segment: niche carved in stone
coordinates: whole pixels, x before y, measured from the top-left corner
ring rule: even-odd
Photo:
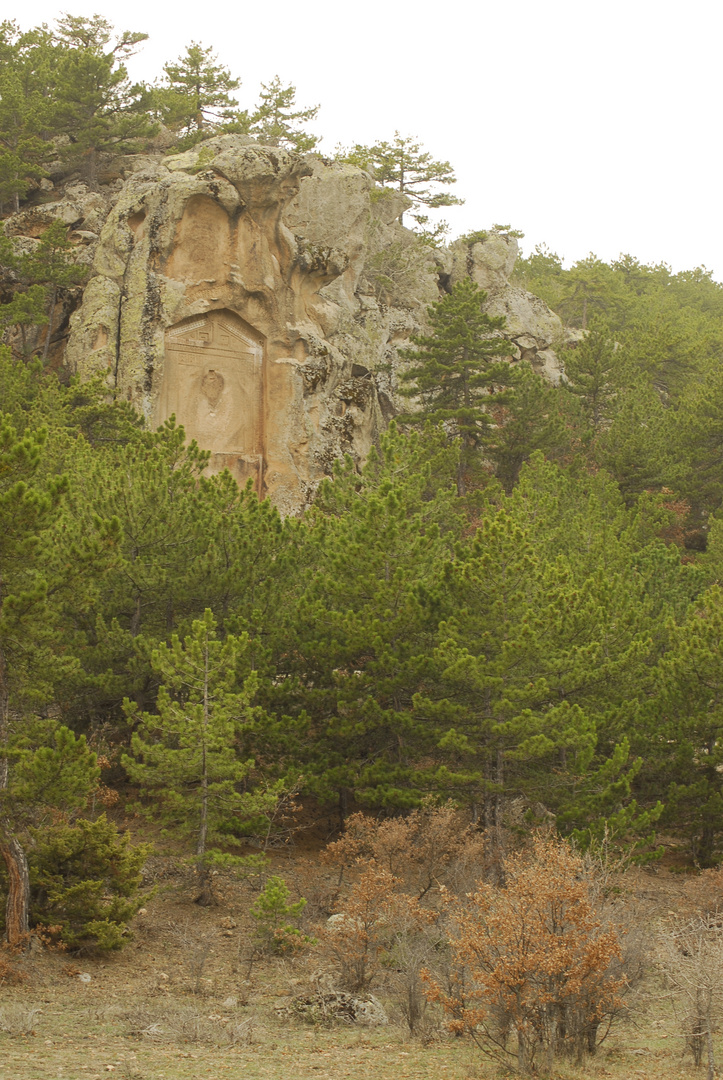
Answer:
[[[164,370],[157,404],[156,419],[159,424],[175,414],[177,422],[184,426],[188,442],[194,438],[201,448],[213,451],[208,472],[215,473],[227,467],[242,485],[252,476],[259,492],[262,480],[264,443],[263,407],[264,395],[263,344],[260,335],[234,313],[222,309],[188,319],[166,330]]]

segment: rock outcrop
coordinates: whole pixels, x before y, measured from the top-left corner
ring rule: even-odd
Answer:
[[[472,243],[457,241],[450,246],[449,255],[451,259],[450,280],[454,283],[467,275],[489,294],[486,309],[490,315],[506,317],[504,336],[511,342],[510,360],[514,362],[521,359],[529,362],[535,370],[557,385],[562,378],[563,369],[556,350],[566,341],[566,332],[559,317],[538,297],[510,284],[510,278],[520,249],[515,237],[492,229],[485,238]]]
[[[494,230],[476,243],[457,242],[441,252],[425,247],[398,220],[408,201],[400,194],[376,186],[369,175],[354,167],[259,145],[243,135],[216,136],[185,154],[122,158],[109,170],[99,194],[75,183],[5,221],[6,233],[27,244],[57,217],[69,226],[81,260],[93,266],[79,306],[71,318],[65,363],[84,378],[102,371],[110,389],[132,403],[153,426],[174,416],[203,447],[212,450],[211,470],[228,467],[241,484],[249,480],[285,513],[296,513],[309,503],[319,481],[345,452],[363,461],[380,432],[402,404],[396,393],[399,346],[424,325],[427,306],[464,275],[470,275],[489,293],[489,312],[506,315],[511,363],[523,357],[556,382],[561,370],[553,347],[564,337],[561,322],[540,300],[508,284],[518,249],[515,239]]]
[[[380,1001],[372,994],[356,995],[343,991],[320,989],[310,996],[298,996],[292,999],[290,1004],[276,1009],[277,1015],[283,1018],[295,1018],[316,1026],[334,1026],[338,1024],[353,1024],[365,1027],[386,1026],[390,1021]]]
[[[108,384],[138,408],[152,425],[160,424],[174,414],[190,436],[212,451],[211,471],[228,467],[241,483],[251,479],[260,494],[268,494],[284,513],[297,512],[310,500],[318,481],[346,451],[363,460],[392,410],[375,375],[386,334],[382,324],[398,320],[377,317],[373,341],[370,321],[359,317],[366,304],[379,316],[380,305],[362,286],[371,248],[406,242],[397,218],[407,202],[394,194],[373,202],[371,178],[359,170],[260,146],[239,136],[222,136],[186,154],[138,163],[105,222],[95,256],[93,274],[73,323],[66,361],[83,375],[105,370]],[[434,299],[436,284],[431,266],[417,271],[422,299]],[[405,316],[404,334],[414,321]]]

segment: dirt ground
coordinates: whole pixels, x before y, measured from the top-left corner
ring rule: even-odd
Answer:
[[[82,957],[35,948],[18,961],[25,981],[16,986],[0,985],[0,1080],[95,1080],[112,1075],[127,1080],[369,1080],[484,1080],[507,1075],[465,1039],[451,1037],[431,1013],[423,1038],[412,1039],[382,980],[375,992],[387,1010],[391,1022],[384,1027],[312,1026],[285,1012],[294,996],[308,993],[319,981],[319,960],[312,947],[298,959],[253,957],[249,908],[270,872],[284,876],[295,895],[308,895],[309,926],[323,917],[323,908],[335,883],[335,873],[320,866],[311,852],[275,854],[268,869],[245,880],[219,875],[217,907],[202,908],[194,903],[195,887],[191,872],[172,859],[154,858],[149,865],[149,879],[158,891],[133,922],[133,938],[122,952],[104,957]],[[581,1068],[563,1064],[552,1075],[556,1077],[611,1077],[620,1080],[675,1080],[698,1076],[660,1005],[643,995],[640,1006]],[[682,904],[681,876],[662,870],[637,876],[636,891],[651,923]]]

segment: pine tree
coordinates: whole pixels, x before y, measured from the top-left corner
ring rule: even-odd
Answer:
[[[507,404],[510,396],[508,388],[512,380],[510,365],[498,359],[509,354],[509,345],[500,335],[506,319],[487,315],[483,310],[487,294],[468,278],[453,286],[451,292],[427,310],[432,333],[411,336],[416,349],[401,350],[400,355],[413,363],[400,376],[403,386],[400,391],[406,396],[418,398],[422,407],[419,413],[406,414],[402,419],[408,423],[426,422],[443,423],[453,435],[459,437],[463,448],[458,477],[459,494],[465,493],[465,471],[472,462],[475,452],[488,441],[493,422],[490,408]]]
[[[480,529],[471,544],[460,545],[445,571],[450,616],[441,623],[433,656],[434,670],[416,708],[438,730],[438,744],[450,769],[449,794],[482,805],[489,824],[495,825],[511,794],[537,799],[559,814],[566,830],[613,826],[623,831],[625,813],[630,843],[637,845],[649,837],[652,822],[635,805],[632,785],[643,766],[635,757],[643,751],[633,742],[635,702],[652,691],[655,653],[667,643],[653,638],[656,624],[674,609],[668,594],[685,607],[685,571],[679,557],[660,558],[662,544],[648,543],[637,514],[626,510],[614,483],[603,474],[571,478],[537,453],[525,467],[511,496],[484,510]]]
[[[692,856],[697,866],[716,866],[723,844],[723,675],[720,652],[723,647],[723,591],[715,584],[692,605],[685,621],[679,626],[671,626],[669,647],[658,668],[658,690],[642,713],[647,743],[649,783],[664,795],[666,806],[665,819],[688,838]]]
[[[247,778],[255,762],[239,757],[237,742],[240,730],[250,718],[258,680],[252,672],[239,684],[239,665],[248,645],[248,638],[227,635],[224,641],[218,640],[214,616],[208,608],[202,619],[194,621],[191,633],[182,641],[174,634],[170,646],[163,644],[153,653],[152,666],[162,680],[157,703],[157,713],[139,713],[137,706],[126,700],[124,707],[130,720],[140,723],[131,741],[132,755],[123,755],[122,762],[132,780],[140,785],[153,805],[151,816],[194,838],[196,862],[201,884],[199,904],[214,904],[211,870],[214,863],[243,863],[243,858],[225,856],[214,844],[234,844],[277,803],[274,792],[246,793],[239,791],[240,784]]]
[[[312,150],[320,141],[318,137],[301,130],[301,126],[315,119],[321,106],[316,106],[303,109],[295,109],[296,88],[290,84],[284,87],[278,75],[268,84],[262,84],[259,103],[249,118],[247,131],[266,145],[287,147],[302,152]]]
[[[585,330],[593,313],[604,313],[608,319],[614,316],[622,300],[620,287],[615,274],[610,267],[591,253],[588,257],[575,263],[571,270],[565,273],[558,307],[569,321]]]
[[[438,743],[456,773],[468,772],[471,783],[457,789],[471,802],[483,805],[486,825],[497,830],[501,824],[502,807],[511,792],[532,794],[551,762],[566,756],[569,768],[584,774],[596,746],[595,724],[569,693],[590,657],[585,647],[565,656],[566,620],[574,619],[575,596],[565,573],[558,565],[546,564],[537,557],[531,537],[506,510],[486,513],[472,546],[458,549],[456,558],[444,568],[453,614],[440,625],[435,657],[436,677],[426,703],[427,712],[443,733]],[[550,799],[549,779],[543,784]]]
[[[162,121],[175,130],[190,136],[197,136],[215,129],[224,122],[239,121],[238,101],[229,94],[240,86],[240,80],[232,78],[229,70],[216,62],[217,58],[210,47],[204,48],[199,42],[192,42],[186,49],[186,53],[175,62],[164,65],[166,83],[154,89],[154,100]]]
[[[36,361],[22,364],[13,359],[9,348],[0,345],[0,414],[4,422],[12,426],[18,435],[23,436],[28,426],[44,426],[35,415],[29,425],[28,420],[33,411],[34,406],[42,395],[43,383],[40,364]]]
[[[622,357],[633,373],[649,382],[666,402],[674,403],[704,376],[711,361],[716,365],[723,345],[723,333],[719,314],[712,303],[701,310],[700,303],[689,303],[674,291],[671,281],[667,288],[651,289],[641,296],[629,312],[616,336],[620,343]]]
[[[456,182],[453,169],[449,161],[435,161],[430,153],[422,149],[422,145],[410,136],[402,136],[397,130],[393,142],[384,141],[368,146],[357,144],[350,150],[342,151],[342,159],[370,171],[378,183],[394,188],[411,199],[415,220],[424,225],[427,219],[419,213],[420,207],[439,208],[444,206],[459,205],[465,201],[447,192],[438,190],[439,185],[448,186]]]
[[[44,555],[43,536],[59,516],[61,498],[67,489],[67,477],[58,477],[46,483],[34,483],[47,434],[45,430],[29,432],[21,438],[7,420],[0,421],[0,722],[8,723],[12,704],[16,708],[32,685],[31,673],[48,626],[47,580],[43,570]]]
[[[10,240],[0,236],[0,259],[5,267],[11,270],[16,281],[16,291],[8,303],[0,304],[0,330],[15,327],[19,330],[21,355],[26,358],[29,346],[25,327],[47,325],[43,350],[43,361],[47,359],[54,322],[58,296],[84,281],[89,271],[72,260],[73,247],[67,236],[67,227],[62,221],[55,221],[42,235],[39,245],[28,253],[16,253]]]
[[[494,465],[494,474],[509,494],[517,481],[522,467],[536,451],[551,455],[561,455],[570,445],[570,438],[566,426],[559,391],[524,361],[513,366],[507,377],[510,385],[510,393],[506,402],[490,408],[490,413],[495,425],[489,432],[484,452]]]
[[[15,342],[13,346],[14,353],[24,360],[28,360],[31,349],[27,331],[28,327],[38,327],[47,324],[48,318],[46,311],[47,295],[45,288],[37,283],[16,292],[10,301],[0,305],[0,330],[5,338],[12,337],[12,328],[16,328],[19,333],[20,343]],[[0,240],[0,252],[4,246]],[[10,262],[9,258],[6,265]]]
[[[78,611],[89,601],[89,583],[106,561],[105,548],[114,544],[115,525],[91,518],[81,535],[62,504],[67,497],[68,478],[46,468],[43,458],[48,438],[47,430],[30,424],[21,436],[7,418],[0,416],[0,848],[10,879],[6,933],[16,943],[27,930],[28,879],[23,834],[45,809],[82,805],[97,776],[94,756],[65,728],[55,722],[39,723],[33,715],[56,698],[56,691],[79,669],[69,645],[73,636],[64,620],[64,605],[71,594]],[[13,371],[18,369],[5,354],[0,359],[3,383],[10,388],[9,403],[36,391],[25,370],[13,381]]]
[[[49,137],[52,126],[53,47],[50,33],[43,28],[21,35],[16,24],[4,21],[0,26],[0,208],[9,200],[15,211],[19,210],[21,198],[26,195],[30,183],[44,176],[43,162],[51,150]]]
[[[54,326],[56,302],[59,294],[83,283],[88,275],[88,269],[72,261],[73,246],[68,239],[68,229],[62,221],[56,221],[43,232],[38,246],[25,261],[26,274],[36,283],[45,287],[48,291],[47,308],[47,328],[43,350],[43,361],[47,360]]]
[[[662,431],[670,453],[676,464],[667,470],[672,486],[692,503],[694,520],[705,525],[705,519],[709,514],[718,512],[723,503],[723,378],[719,361],[708,365],[702,378],[693,382],[682,395],[676,407],[665,414],[667,423]]]
[[[221,631],[242,627],[250,633],[255,668],[263,668],[263,656],[274,636],[274,627],[280,622],[295,584],[294,556],[297,535],[303,528],[297,518],[282,519],[277,509],[267,500],[259,500],[251,485],[242,490],[229,472],[199,480],[201,549],[197,558],[188,561],[189,591],[194,596],[203,596],[216,615]]]
[[[516,260],[511,280],[514,285],[521,287],[544,300],[554,311],[558,309],[564,286],[566,272],[563,268],[563,260],[557,253],[550,250],[546,244],[537,244],[533,253],[526,257],[521,257]]]
[[[336,465],[334,479],[321,486],[296,563],[299,581],[297,599],[280,629],[271,709],[296,721],[296,731],[288,721],[279,733],[281,752],[294,756],[310,789],[325,802],[337,801],[343,819],[351,796],[369,806],[390,807],[417,805],[425,791],[435,787],[435,766],[428,756],[434,745],[434,733],[415,716],[414,697],[424,679],[440,613],[439,571],[463,527],[463,506],[456,496],[452,479],[456,465],[456,448],[432,430],[403,437],[392,427],[359,473],[350,460]]]
[[[654,389],[639,380],[618,390],[611,408],[609,424],[597,439],[595,460],[615,478],[628,504],[632,504],[646,490],[659,489],[667,483],[674,483],[681,470],[681,464],[674,461],[676,419],[668,413]]]
[[[68,136],[71,141],[66,154],[73,163],[84,164],[89,186],[96,187],[98,154],[106,151],[131,152],[137,148],[138,140],[153,133],[155,127],[147,115],[148,94],[145,87],[139,84],[131,84],[123,61],[132,55],[140,43],[148,38],[146,34],[126,32],[116,39],[115,44],[109,48],[114,28],[98,14],[90,18],[66,15],[56,23],[55,37],[59,45],[59,53],[55,67],[56,95],[54,122],[58,131]]]
[[[140,892],[144,864],[153,847],[149,843],[132,844],[130,834],[122,832],[103,814],[93,821],[81,818],[73,822],[32,829],[33,846],[30,853],[31,915],[34,922],[55,927],[61,942],[72,949],[107,951],[121,949],[132,937],[128,923],[156,890]]]
[[[85,735],[77,736],[66,727],[52,721],[12,720],[6,715],[0,727],[0,852],[8,872],[8,893],[6,902],[5,935],[10,945],[22,945],[26,939],[29,927],[30,882],[26,849],[32,838],[32,830],[59,813],[84,807],[100,775],[95,754],[86,745]]]
[[[593,442],[610,422],[613,402],[617,387],[615,375],[617,367],[614,342],[607,324],[595,319],[590,325],[588,333],[574,348],[566,350],[563,357],[565,373],[565,387],[580,402],[589,432],[589,436]]]
[[[112,565],[108,568],[93,612],[71,608],[76,625],[84,635],[83,666],[88,680],[83,691],[83,710],[92,715],[107,708],[116,711],[124,695],[133,698],[141,708],[150,708],[159,682],[150,665],[150,655],[160,640],[169,640],[172,633],[189,631],[192,619],[203,614],[206,600],[195,592],[197,562],[207,550],[207,519],[198,482],[209,456],[193,443],[186,447],[184,430],[170,420],[157,432],[131,431],[128,438],[100,453],[78,439],[70,464],[74,477],[70,504],[76,520],[90,529],[95,514],[116,522],[118,537]]]

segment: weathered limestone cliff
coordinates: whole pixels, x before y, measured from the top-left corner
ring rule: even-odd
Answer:
[[[561,376],[554,345],[564,337],[561,322],[540,300],[508,284],[518,249],[515,239],[495,231],[475,244],[458,241],[442,252],[425,247],[397,220],[408,203],[402,195],[376,186],[369,175],[356,168],[262,146],[243,136],[219,136],[182,155],[155,155],[124,159],[99,196],[77,184],[67,187],[63,198],[9,218],[5,231],[19,238],[37,236],[49,219],[59,217],[72,227],[80,257],[92,264],[91,275],[70,324],[64,362],[83,377],[102,371],[110,388],[134,404],[153,426],[175,415],[188,434],[212,452],[211,470],[228,467],[241,483],[249,479],[286,514],[302,510],[335,459],[347,451],[361,461],[401,403],[395,392],[398,350],[424,323],[427,306],[462,276],[469,275],[489,292],[489,312],[506,315],[511,362],[525,357],[554,381]]]

